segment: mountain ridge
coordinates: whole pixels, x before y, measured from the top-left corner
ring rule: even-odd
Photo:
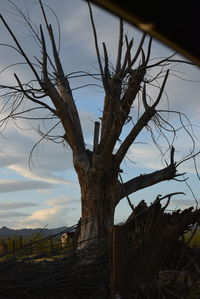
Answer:
[[[44,236],[48,236],[56,234],[58,234],[68,228],[67,226],[64,226],[56,228],[49,229],[47,228],[32,228],[34,229],[29,228],[15,229],[11,229],[5,226],[2,226],[0,229],[0,237],[11,237],[16,236],[29,237],[34,234],[38,234],[40,233]]]

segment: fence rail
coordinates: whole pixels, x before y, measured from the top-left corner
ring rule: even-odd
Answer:
[[[0,263],[8,261],[14,257],[15,259],[30,258],[36,258],[36,256],[48,256],[48,257],[68,255],[71,251],[75,250],[75,239],[74,239],[67,243],[64,247],[62,246],[61,237],[64,234],[68,232],[75,232],[80,228],[78,227],[93,220],[89,218],[84,221],[80,221],[76,224],[56,234],[41,238],[41,234],[43,229],[35,236],[31,239],[25,237],[19,236],[14,237],[14,239],[7,238],[7,240],[2,238],[0,242],[7,244],[8,251],[7,249],[5,253],[0,254]],[[78,246],[85,242],[92,241],[89,243],[95,243],[97,239],[99,240],[103,240],[109,236],[98,236],[90,238],[78,242],[76,239],[76,245]]]
[[[61,235],[68,232],[72,232],[76,229],[78,224],[76,224],[56,234],[41,238],[42,231],[35,236],[31,239],[21,236],[16,236],[5,238],[1,238],[0,243],[6,245],[7,250],[0,255],[0,262],[6,262],[14,257],[17,259],[23,258],[27,258],[34,255],[45,254],[50,256],[62,254],[66,253],[68,250],[72,249],[72,244],[67,244],[63,249],[61,241]]]
[[[156,282],[158,262],[163,264],[163,255],[159,261],[158,253],[167,251],[165,259],[170,251],[171,245],[177,237],[171,234],[180,222],[176,221],[180,219],[180,211],[173,214],[165,214],[160,204],[156,210],[153,204],[149,208],[145,207],[142,211],[137,209],[136,213],[132,215],[124,225],[120,226],[113,226],[109,234],[104,236],[97,236],[80,242],[87,242],[87,246],[80,246],[80,249],[76,250],[72,243],[63,248],[60,239],[61,235],[67,232],[79,230],[79,225],[86,223],[81,222],[57,234],[43,238],[39,240],[32,240],[24,243],[22,238],[19,237],[14,249],[9,251],[0,257],[0,284],[1,282],[0,295],[1,298],[16,298],[8,294],[18,292],[23,295],[25,292],[29,296],[20,298],[79,298],[111,298],[116,299],[117,294],[128,294],[129,298],[134,294],[138,295],[140,291],[143,292],[139,285],[145,285],[149,286],[148,282]],[[26,258],[31,258],[35,253],[46,253],[53,258],[51,262],[40,260],[41,263],[26,263]],[[184,221],[190,211],[187,210],[181,214],[181,220],[184,225],[184,232],[188,225]],[[149,297],[153,298],[154,289],[148,288]],[[170,229],[165,230],[169,223]],[[162,221],[162,225],[157,225]],[[169,220],[173,221],[173,226]],[[92,220],[88,218],[87,222]],[[8,277],[7,281],[4,277]],[[142,298],[138,296],[134,298]]]

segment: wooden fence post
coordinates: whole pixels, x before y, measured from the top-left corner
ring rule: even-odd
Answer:
[[[123,226],[113,226],[112,231],[111,229],[110,248],[110,272],[111,278],[110,276],[111,294],[111,298],[115,299],[117,295],[125,295],[126,289],[126,282],[124,273],[125,269],[124,264],[124,256],[126,255],[125,248],[126,246],[125,231]]]
[[[12,250],[11,238],[9,236],[7,239],[8,251]]]
[[[53,255],[53,241],[51,237],[50,239],[50,247],[51,255]]]
[[[32,240],[29,241],[30,245],[30,255],[34,254],[33,253],[32,246]]]
[[[15,255],[16,243],[14,238],[13,241],[13,255]]]
[[[21,249],[23,247],[22,238],[21,234],[19,237],[19,241],[20,247]]]

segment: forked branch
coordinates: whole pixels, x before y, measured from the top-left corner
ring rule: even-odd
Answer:
[[[40,89],[38,89],[38,93],[43,92],[42,98],[45,96],[49,96],[56,109],[53,109],[48,105],[39,100],[35,93],[35,89],[27,84],[22,84],[16,73],[15,75],[19,88],[17,88],[16,92],[20,92],[27,98],[33,102],[44,107],[51,111],[55,115],[59,117],[66,133],[66,139],[73,151],[77,154],[83,153],[85,150],[84,140],[78,112],[73,98],[68,80],[64,73],[57,49],[54,34],[52,27],[49,23],[41,0],[39,0],[40,5],[45,23],[48,31],[54,59],[56,68],[56,83],[49,78],[55,78],[55,73],[52,77],[48,71],[48,64],[49,56],[48,56],[45,38],[42,27],[40,25],[40,36],[38,36],[42,50],[42,60],[35,58],[38,62],[39,66],[42,70],[42,79],[38,74],[35,66],[31,61],[23,49],[20,43],[17,39],[16,36],[2,15],[0,17],[4,25],[15,44],[17,50],[30,68],[36,78],[35,84],[39,83]],[[51,60],[50,62],[52,67]],[[30,26],[28,22],[28,26]],[[54,66],[53,69],[55,71]]]
[[[176,174],[177,169],[176,168],[176,164],[174,161],[174,149],[172,146],[171,152],[170,165],[160,170],[147,174],[141,175],[130,180],[123,184],[122,188],[121,186],[120,201],[124,196],[124,189],[127,195],[142,189],[153,185],[166,180],[170,180],[175,178],[175,177],[180,175],[181,174]]]
[[[131,145],[135,140],[144,127],[146,127],[148,123],[153,117],[156,113],[156,107],[159,103],[161,99],[169,73],[169,70],[167,70],[166,74],[159,92],[158,96],[156,100],[152,106],[149,106],[146,100],[146,89],[144,84],[143,93],[143,97],[142,97],[145,110],[143,114],[132,129],[123,142],[120,146],[116,154],[116,161],[118,165],[120,165],[127,152]]]

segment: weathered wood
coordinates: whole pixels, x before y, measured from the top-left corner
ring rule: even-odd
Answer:
[[[97,151],[99,140],[99,132],[100,124],[99,122],[95,122],[94,134],[93,147],[93,152],[96,153]]]
[[[193,225],[199,221],[200,214],[200,210],[187,209],[181,212],[180,210],[176,211],[171,214],[165,212],[165,207],[163,208],[160,203],[163,198],[157,197],[155,201],[149,206],[142,200],[135,208],[125,224],[119,227],[114,227],[111,233],[111,283],[113,290],[113,299],[116,294],[123,296],[136,296],[133,298],[146,298],[147,294],[152,299],[154,295],[150,291],[156,292],[156,281],[158,274],[163,268],[169,256],[171,255],[175,245],[181,236],[193,224]],[[177,265],[179,264],[179,260],[177,260]],[[169,194],[170,198],[173,194]]]
[[[13,239],[13,245],[12,243],[13,251],[13,255],[15,255],[16,245],[15,239]]]
[[[30,247],[30,255],[34,254],[33,253],[33,251],[32,240],[29,241]]]
[[[118,191],[119,184],[116,173],[113,177],[113,173],[110,169],[111,166],[108,163],[107,168],[102,169],[102,165],[96,161],[96,163],[93,159],[93,167],[88,170],[84,177],[80,171],[79,176],[79,180],[81,187],[82,214],[79,237],[78,236],[79,247],[83,248],[91,240],[97,239],[102,237],[108,235],[110,229],[113,225],[114,219],[114,211],[119,192]]]
[[[113,299],[115,299],[117,295],[121,295],[125,293],[126,287],[126,282],[124,274],[124,260],[125,248],[126,238],[125,231],[123,226],[114,226],[111,230],[110,241],[110,277],[111,295]]]
[[[3,255],[7,253],[8,251],[8,244],[3,240],[1,241],[0,242],[0,255]]]
[[[113,68],[112,61],[109,57],[106,45],[103,43],[104,58],[101,56],[98,44],[98,39],[91,6],[88,0],[90,16],[94,37],[96,52],[104,96],[104,105],[101,117],[101,135],[99,139],[100,122],[95,122],[93,151],[86,149],[82,128],[77,107],[70,84],[70,75],[67,75],[63,67],[56,42],[55,35],[41,0],[39,0],[44,25],[40,25],[40,30],[33,30],[32,26],[25,14],[16,7],[18,11],[33,34],[36,40],[40,41],[41,53],[36,59],[37,67],[29,58],[19,41],[4,17],[0,16],[5,28],[14,44],[6,45],[18,52],[32,72],[33,78],[27,81],[19,79],[19,75],[15,74],[16,86],[0,85],[1,93],[3,98],[8,96],[8,100],[2,109],[1,129],[11,119],[20,117],[35,109],[23,104],[28,100],[39,108],[45,108],[51,113],[51,117],[56,118],[63,128],[63,140],[70,146],[73,156],[73,164],[79,180],[81,192],[81,224],[78,239],[82,244],[87,244],[87,240],[97,238],[109,234],[109,230],[113,226],[115,209],[120,200],[126,195],[166,180],[175,179],[178,164],[174,161],[174,150],[171,151],[171,161],[167,167],[152,173],[139,176],[125,183],[123,187],[119,184],[118,177],[121,163],[130,147],[143,129],[152,121],[164,137],[162,130],[170,131],[176,136],[176,129],[168,123],[168,119],[163,120],[156,109],[163,94],[169,71],[167,70],[157,98],[148,101],[145,84],[149,84],[147,70],[154,67],[161,68],[160,79],[165,71],[164,66],[169,64],[172,60],[168,58],[159,60],[150,66],[152,38],[148,42],[147,50],[143,50],[146,35],[144,34],[134,55],[133,50],[133,39],[129,39],[124,32],[122,20],[120,24],[120,30],[118,48],[116,60],[116,68]],[[133,115],[131,111],[132,107],[138,107],[138,119],[133,121],[129,131],[123,130],[125,125],[131,120]],[[48,129],[43,138],[55,140],[51,133],[55,127]],[[140,98],[136,96],[142,92],[144,113],[141,115]],[[47,35],[44,34],[43,26],[46,26]],[[50,104],[42,99],[48,97]],[[152,131],[152,138],[155,143],[154,135]],[[127,136],[121,133],[127,131]],[[166,129],[169,124],[171,130]],[[22,239],[19,244],[22,248]],[[161,126],[166,122],[167,126]],[[137,98],[139,102],[135,105]],[[29,86],[31,81],[33,85]],[[46,113],[43,118],[46,119]]]
[[[20,234],[19,238],[19,242],[21,249],[23,246],[22,236]]]

